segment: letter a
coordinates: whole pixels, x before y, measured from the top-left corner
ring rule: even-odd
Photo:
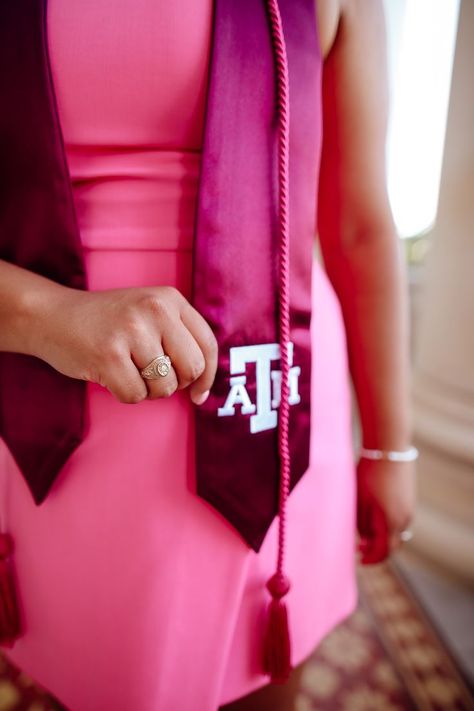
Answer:
[[[235,376],[230,378],[230,382],[231,388],[223,407],[218,408],[218,416],[229,416],[235,414],[235,405],[241,405],[241,414],[252,414],[256,412],[256,407],[251,401],[245,386],[246,382],[246,378],[245,374],[240,376]]]

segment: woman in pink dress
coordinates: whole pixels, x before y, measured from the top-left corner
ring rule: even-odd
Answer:
[[[322,90],[325,129],[320,175],[318,224],[325,269],[316,258],[313,265],[312,376],[311,466],[288,500],[287,567],[293,586],[288,598],[295,671],[288,686],[255,691],[269,682],[260,670],[255,637],[265,597],[264,583],[273,571],[278,539],[275,519],[258,554],[249,548],[226,521],[189,491],[187,483],[193,472],[193,406],[204,401],[216,368],[212,331],[190,304],[193,227],[200,163],[213,8],[211,0],[183,0],[167,3],[150,0],[49,0],[47,19],[49,55],[89,281],[89,292],[71,290],[4,261],[0,266],[0,350],[38,355],[67,376],[86,379],[90,425],[87,437],[68,460],[49,498],[37,508],[7,447],[0,440],[1,516],[15,541],[15,565],[26,629],[6,655],[73,711],[133,710],[140,711],[212,711],[233,701],[229,708],[287,708],[304,661],[328,631],[355,609],[357,598],[355,576],[357,523],[364,536],[364,563],[380,561],[379,541],[355,508],[371,501],[387,523],[390,551],[399,546],[399,533],[411,519],[414,497],[411,464],[360,459],[356,477],[352,451],[349,364],[359,404],[365,448],[406,451],[410,441],[407,401],[406,330],[396,238],[385,189],[383,159],[386,118],[384,31],[380,5],[369,0],[319,0],[315,4],[321,48],[325,61]],[[162,338],[173,351],[173,369],[168,379],[144,381],[139,372],[155,355]]]

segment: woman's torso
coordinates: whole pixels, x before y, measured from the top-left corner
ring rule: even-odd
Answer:
[[[168,3],[145,0],[106,2],[48,0],[48,44],[54,85],[82,240],[85,249],[143,249],[188,250],[192,248],[194,216],[201,152],[212,26],[212,0],[190,0]],[[121,20],[126,13],[127,23]]]
[[[248,550],[234,530],[192,492],[195,453],[193,412],[186,392],[132,406],[121,404],[102,386],[89,382],[89,432],[68,462],[52,496],[39,508],[34,505],[12,457],[0,446],[0,466],[9,481],[2,511],[15,539],[17,574],[29,627],[24,640],[12,650],[11,659],[59,696],[68,707],[80,709],[212,709],[267,682],[260,672],[256,635],[267,594],[263,583],[273,571],[278,538],[275,520],[258,555]],[[49,47],[55,92],[91,289],[173,283],[188,296],[192,273],[192,246],[211,41],[213,0],[48,0]],[[288,600],[296,663],[308,654],[318,639],[354,605],[354,485],[350,424],[350,399],[342,321],[337,301],[323,273],[315,266],[312,331],[313,349],[311,468],[289,497],[287,557],[293,588]],[[127,678],[125,687],[115,681]]]

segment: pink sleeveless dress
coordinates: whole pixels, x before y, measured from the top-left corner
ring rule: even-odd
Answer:
[[[45,504],[36,508],[16,465],[2,441],[0,449],[2,521],[16,542],[15,562],[26,630],[6,656],[49,690],[71,711],[210,711],[269,682],[259,671],[262,616],[269,598],[264,583],[274,570],[277,544],[277,519],[273,524],[259,553],[252,552],[228,523],[190,490],[194,474],[193,407],[185,390],[167,399],[122,405],[103,387],[88,383],[89,434],[65,466]],[[190,298],[193,229],[200,164],[211,35],[212,0],[49,0],[47,27],[53,77],[91,290],[170,284]],[[337,299],[319,263],[315,261],[312,323],[313,355],[311,466],[290,496],[288,513],[287,571],[294,584],[287,598],[292,636],[294,665],[308,656],[327,632],[355,608],[357,601],[355,570],[355,477],[351,445],[350,394],[343,323]]]

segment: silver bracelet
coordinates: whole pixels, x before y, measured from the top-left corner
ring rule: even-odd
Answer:
[[[412,445],[406,450],[402,451],[371,449],[361,447],[360,452],[360,457],[372,460],[383,460],[395,462],[411,462],[416,460],[419,455],[418,449]]]

